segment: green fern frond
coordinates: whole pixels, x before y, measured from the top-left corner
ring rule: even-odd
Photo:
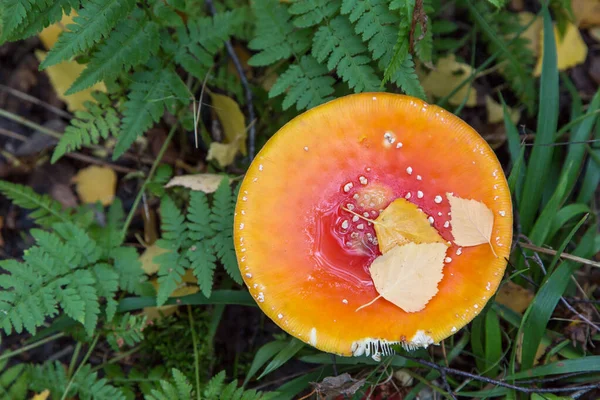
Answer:
[[[214,17],[206,17],[196,20],[190,20],[186,26],[178,28],[176,34],[176,41],[170,38],[163,45],[168,53],[174,54],[175,61],[179,64],[188,72],[197,78],[203,80],[211,66],[214,64],[214,56],[223,48],[224,44],[243,22],[239,17],[240,13],[238,8],[238,10],[215,14]]]
[[[391,76],[391,81],[400,87],[404,93],[423,99],[425,99],[426,95],[417,75],[415,70],[415,66],[411,55],[409,54],[404,61],[395,75]]]
[[[74,23],[68,26],[68,31],[63,32],[40,66],[41,70],[56,64],[62,61],[67,60],[88,50],[102,39],[107,37],[112,28],[132,10],[136,2],[135,0],[88,0],[78,12],[78,16],[74,17]]]
[[[290,65],[288,69],[283,73],[279,77],[269,92],[270,99],[286,92],[282,105],[283,109],[287,109],[295,104],[297,109],[300,110],[314,107],[333,99],[332,94],[334,90],[333,86],[335,81],[332,77],[327,75],[329,71],[312,56],[308,55],[302,57],[298,63]]]
[[[162,238],[157,241],[157,246],[169,251],[154,258],[154,260],[159,264],[158,279],[159,286],[157,294],[157,303],[159,306],[165,303],[169,296],[178,286],[181,282],[186,268],[189,267],[189,261],[180,252],[181,247],[188,237],[187,228],[184,217],[171,198],[165,196],[161,201],[160,207]]]
[[[145,400],[188,400],[193,398],[193,388],[183,373],[177,369],[173,368],[172,371],[173,381],[171,382],[163,380],[160,381],[160,389],[153,389],[150,394],[145,396]]]
[[[39,225],[43,227],[47,227],[57,222],[65,222],[70,219],[67,213],[62,210],[62,205],[48,196],[39,194],[29,187],[22,185],[15,184],[4,181],[0,181],[0,192],[15,204],[27,210],[33,210],[28,216]]]
[[[51,162],[54,163],[66,153],[80,149],[81,147],[99,143],[101,138],[106,139],[111,135],[118,136],[120,120],[116,112],[112,107],[104,108],[95,103],[87,102],[85,104],[87,111],[75,111],[75,119],[71,120],[71,125],[68,126],[59,141],[52,156]]]
[[[503,66],[500,72],[504,76],[507,83],[531,112],[535,106],[535,99],[536,95],[535,80],[531,79],[534,56],[532,52],[528,47],[528,39],[521,37],[508,43],[522,28],[518,19],[510,12],[503,10],[498,10],[488,2],[466,2],[474,22],[478,25],[483,33],[482,37],[487,43],[487,49],[490,54],[498,54],[498,64]]]
[[[320,27],[314,35],[312,53],[320,64],[328,58],[327,67],[330,70],[336,69],[338,74],[355,92],[372,91],[377,91],[380,85],[380,81],[374,70],[369,64],[371,60],[365,53],[367,49],[358,36],[354,33],[353,28],[348,19],[342,16],[338,16],[328,24]]]
[[[211,249],[209,240],[214,236],[215,230],[211,227],[210,222],[211,213],[207,197],[203,192],[193,191],[190,197],[190,204],[187,215],[189,235],[194,244],[188,249],[187,254],[191,268],[198,281],[198,284],[202,292],[206,297],[210,297],[212,289],[214,272],[217,260]]]
[[[56,361],[34,366],[29,369],[31,379],[30,384],[32,390],[40,392],[49,389],[52,399],[69,398],[78,398],[84,400],[126,400],[125,396],[121,390],[109,384],[105,378],[99,378],[97,372],[92,372],[90,365],[85,365],[73,376],[73,380],[70,386],[65,367],[60,362]],[[68,393],[65,394],[65,388],[69,387]]]
[[[225,371],[221,371],[210,380],[205,386],[203,393],[203,400],[266,400],[275,399],[278,395],[275,393],[265,393],[254,390],[246,390],[242,387],[237,387],[237,382],[233,381],[226,385],[225,380],[226,376]]]
[[[180,103],[189,104],[190,92],[181,79],[172,68],[159,66],[156,62],[151,62],[151,70],[136,72],[133,76],[128,99],[125,103],[121,131],[114,149],[113,159],[120,157],[131,145],[135,140],[139,136],[160,120],[166,108],[172,108],[174,104]]]
[[[160,41],[158,24],[146,17],[141,10],[136,10],[131,18],[125,19],[119,22],[108,38],[103,42],[92,56],[86,68],[65,93],[72,94],[89,87],[100,81],[114,78],[138,65],[145,64],[158,50]]]
[[[2,21],[0,21],[0,44],[9,41],[14,41],[32,36],[38,33],[44,28],[62,19],[63,13],[70,14],[72,9],[78,9],[81,0],[0,0],[0,6]]]
[[[4,400],[25,399],[28,390],[29,374],[25,364],[17,364],[6,369],[8,360],[0,361],[0,399]]]
[[[114,260],[114,267],[119,277],[119,287],[123,290],[138,295],[142,293],[143,285],[147,282],[147,277],[142,268],[137,251],[131,247],[118,247],[111,252],[111,256]]]
[[[300,54],[306,51],[310,45],[309,32],[306,30],[299,30],[290,22],[291,17],[286,8],[282,3],[277,0],[257,0],[252,3],[252,7],[256,20],[256,29],[255,36],[249,43],[249,47],[260,52],[252,56],[248,62],[252,66],[263,66],[275,63],[276,61],[289,58],[293,55]]]
[[[114,299],[119,286],[119,275],[115,269],[101,259],[102,252],[100,248],[83,229],[71,223],[57,223],[52,226],[54,232],[32,229],[31,234],[37,244],[26,251],[22,262],[8,260],[0,262],[0,266],[6,273],[0,275],[0,323],[6,334],[19,333],[24,329],[33,334],[45,322],[46,318],[55,316],[60,308],[71,318],[81,323],[89,335],[93,334],[100,312],[100,298],[104,297],[107,302],[107,312],[109,319],[115,314],[117,305]]]
[[[121,200],[117,197],[115,197],[106,214],[105,226],[93,226],[89,232],[90,236],[96,241],[106,257],[111,257],[113,250],[119,247],[123,243],[124,239],[121,232],[124,222],[125,216]]]
[[[132,315],[127,313],[116,318],[108,328],[106,336],[108,342],[113,349],[113,350],[118,351],[124,346],[133,346],[144,339],[143,331],[146,325],[147,319],[146,315]]]
[[[317,25],[333,17],[339,10],[341,3],[339,0],[299,0],[293,3],[292,3],[288,10],[289,13],[295,16],[293,20],[294,25],[299,28],[307,28]]]
[[[216,231],[212,244],[216,250],[216,254],[222,263],[226,271],[234,281],[241,285],[242,281],[237,262],[233,241],[233,219],[236,199],[232,194],[229,184],[229,180],[225,177],[221,182],[217,190],[214,194],[210,226]]]

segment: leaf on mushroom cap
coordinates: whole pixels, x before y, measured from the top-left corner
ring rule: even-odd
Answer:
[[[391,250],[395,246],[400,246],[411,242],[416,244],[427,243],[442,243],[446,244],[446,242],[429,222],[426,214],[421,211],[418,206],[402,198],[398,198],[391,203],[379,216],[374,222],[374,226],[379,244],[380,251],[384,254]]]
[[[370,266],[370,272],[376,289],[380,296],[407,312],[417,312],[424,309],[426,305],[438,292],[438,284],[443,276],[444,259],[446,254],[447,245],[440,243],[425,243],[419,244],[409,243],[402,246],[396,246],[386,253],[376,258]]]
[[[492,251],[496,256],[491,240],[494,217],[492,212],[484,203],[471,199],[465,199],[457,197],[450,193],[446,194],[450,204],[452,233],[455,243],[460,246],[474,246],[486,243],[490,245]]]

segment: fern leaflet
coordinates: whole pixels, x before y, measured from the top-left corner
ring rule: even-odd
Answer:
[[[371,60],[370,57],[364,54],[368,50],[358,36],[354,33],[353,28],[349,21],[344,16],[338,16],[328,24],[320,27],[315,34],[312,52],[313,56],[321,63],[328,59],[327,68],[330,70],[337,68],[337,73],[355,92],[370,91],[374,91],[378,90],[380,82],[374,70],[369,64]]]
[[[136,72],[133,76],[133,82],[130,87],[130,92],[124,106],[124,117],[122,121],[121,132],[114,150],[113,159],[118,158],[128,149],[138,136],[142,134],[161,118],[166,107],[171,108],[178,103],[188,104],[190,95],[189,91],[181,79],[172,68],[159,66],[156,60],[152,60],[151,70]]]
[[[84,3],[86,5],[78,11],[78,16],[74,18],[75,24],[69,25],[69,31],[63,32],[40,66],[43,69],[73,57],[88,50],[102,39],[107,37],[112,28],[132,10],[135,4],[135,0],[91,0]]]
[[[261,51],[252,56],[248,62],[252,66],[263,66],[271,64],[279,60],[290,58],[293,55],[303,53],[308,49],[310,42],[307,30],[297,30],[291,22],[291,17],[288,13],[286,7],[277,0],[257,0],[252,3],[252,7],[256,20],[256,28],[255,37],[249,43],[249,48]]]
[[[26,398],[29,379],[29,374],[25,364],[17,364],[10,367],[6,368],[8,360],[0,361],[0,399],[22,399]]]
[[[295,104],[297,109],[300,110],[313,107],[333,99],[331,95],[334,91],[333,85],[335,81],[332,77],[328,76],[328,71],[326,67],[318,62],[313,56],[308,55],[302,57],[297,64],[293,64],[283,73],[279,77],[269,92],[269,97],[275,97],[286,92],[286,95],[282,104],[284,110]]]
[[[293,15],[295,15],[293,23],[296,27],[303,28],[311,27],[319,24],[333,17],[338,11],[341,4],[339,0],[298,0],[290,5],[288,12]]]
[[[159,47],[159,26],[144,15],[140,9],[133,13],[133,18],[125,19],[118,23],[111,35],[100,45],[98,50],[92,56],[86,68],[65,93],[72,94],[89,87],[100,81],[113,78],[124,72],[128,72],[133,67],[147,62],[152,55],[156,54]]]
[[[145,400],[177,400],[184,399],[182,400],[192,399],[193,388],[183,373],[177,369],[173,368],[172,371],[173,381],[169,382],[164,380],[160,380],[160,389],[153,389],[150,394],[145,396]]]
[[[143,331],[146,325],[146,315],[132,315],[128,313],[116,318],[109,327],[106,337],[109,344],[115,351],[119,351],[124,346],[133,346],[144,339]]]
[[[40,391],[48,389],[53,399],[68,398],[79,398],[83,400],[126,400],[125,396],[121,390],[109,384],[105,378],[98,378],[98,372],[92,372],[90,365],[85,365],[74,375],[72,384],[69,386],[69,379],[66,374],[66,369],[59,361],[52,363],[49,362],[42,365],[34,366],[30,368],[31,383],[31,390]],[[64,394],[66,387],[69,387],[68,393]]]
[[[39,194],[29,187],[10,183],[5,181],[0,181],[0,192],[15,204],[25,209],[33,210],[28,216],[40,226],[47,227],[57,222],[65,222],[69,220],[68,214],[62,210],[62,205],[48,196]]]
[[[101,138],[107,139],[111,135],[118,136],[120,120],[116,112],[112,107],[104,108],[95,103],[87,102],[85,104],[87,111],[76,111],[75,114],[76,119],[72,120],[70,124],[66,129],[63,135],[57,145],[52,156],[51,162],[54,163],[66,153],[77,150],[84,146],[98,143]]]

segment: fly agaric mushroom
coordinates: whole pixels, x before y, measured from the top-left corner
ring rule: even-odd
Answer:
[[[285,125],[266,144],[252,163],[241,186],[236,209],[234,239],[240,269],[250,292],[262,310],[285,331],[321,350],[342,355],[371,355],[375,358],[392,353],[390,344],[400,344],[409,349],[426,347],[451,335],[469,322],[481,311],[498,287],[504,272],[512,238],[512,205],[507,182],[495,154],[482,137],[462,120],[440,108],[408,96],[380,93],[365,93],[340,98],[306,112]],[[442,252],[431,258],[443,263],[431,284],[435,291],[421,303],[407,311],[378,294],[370,268],[389,258],[415,259],[400,253],[412,252],[421,240],[424,248]],[[416,220],[415,209],[428,221],[434,232],[419,228],[420,236],[405,235],[380,251],[377,226],[386,216],[378,217],[393,203],[399,206],[398,210]],[[476,218],[483,218],[485,223],[463,226]],[[479,233],[485,238],[472,240]]]

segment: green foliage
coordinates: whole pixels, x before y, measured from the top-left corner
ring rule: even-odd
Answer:
[[[69,220],[69,216],[62,208],[61,204],[51,198],[47,195],[42,195],[38,194],[30,187],[19,185],[4,181],[0,181],[0,192],[15,204],[27,210],[33,210],[28,216],[39,225],[44,227],[48,227],[57,222],[65,222]]]
[[[75,118],[71,120],[71,124],[66,129],[55,149],[51,160],[53,164],[66,153],[80,149],[82,147],[98,143],[102,139],[106,139],[111,135],[117,137],[120,131],[119,127],[120,119],[115,109],[109,106],[87,101],[85,104],[87,111],[75,111]],[[97,99],[103,96],[96,93]]]
[[[7,360],[0,361],[0,399],[4,400],[21,399],[25,398],[27,393],[29,378],[29,374],[25,364],[17,364],[7,368]]]
[[[31,189],[18,185],[0,182],[0,187],[15,203],[33,210],[32,214],[37,221],[52,228],[53,232],[34,229],[30,232],[37,244],[26,251],[22,262],[11,260],[0,261],[0,267],[6,272],[0,276],[0,286],[4,289],[0,294],[0,327],[8,334],[14,331],[20,333],[24,329],[33,334],[46,319],[57,315],[60,308],[66,315],[82,324],[89,336],[93,334],[100,314],[100,299],[105,298],[105,313],[108,320],[113,319],[117,306],[115,298],[118,289],[126,287],[134,292],[145,279],[134,249],[119,247],[123,238],[115,239],[114,230],[123,213],[118,211],[119,202],[110,214],[109,225],[105,228],[92,230],[97,241],[81,227],[69,220],[69,216],[58,211],[58,207],[48,198],[35,194]],[[117,260],[114,255],[124,256]]]
[[[217,260],[221,262],[227,272],[236,282],[241,283],[241,278],[237,264],[233,242],[233,211],[235,203],[235,199],[231,191],[228,178],[224,178],[214,195],[210,206],[206,195],[202,192],[192,192],[186,217],[182,213],[170,197],[166,196],[161,200],[162,238],[157,242],[158,246],[169,251],[156,257],[155,261],[160,265],[158,282],[159,286],[157,297],[157,304],[162,305],[181,282],[186,269],[190,268],[198,280],[198,284],[202,292],[206,297],[210,297]]]
[[[69,377],[67,376],[66,369],[62,364],[57,361],[53,363],[48,362],[44,364],[31,367],[30,372],[31,379],[30,384],[31,389],[39,392],[48,389],[53,399],[68,398],[78,398],[84,400],[126,400],[121,390],[109,384],[105,378],[99,378],[97,372],[92,372],[90,365],[85,365],[72,377],[72,381],[69,387]],[[68,386],[68,393],[63,397],[67,388]]]
[[[133,315],[126,313],[113,319],[111,324],[105,327],[107,340],[113,350],[118,351],[124,346],[132,346],[140,342],[144,339],[143,331],[147,322],[146,316],[142,315]]]
[[[266,400],[275,398],[275,394],[265,393],[258,392],[254,390],[245,390],[241,387],[238,388],[235,381],[225,385],[225,371],[221,371],[208,382],[204,389],[200,398],[204,400]],[[194,389],[182,372],[175,368],[171,370],[173,379],[170,381],[160,380],[160,389],[152,390],[150,395],[145,396],[145,400],[185,400],[195,398]]]
[[[102,39],[106,37],[119,20],[124,18],[133,8],[135,4],[135,0],[89,0],[78,12],[78,16],[74,18],[74,23],[69,26],[69,30],[62,34],[40,67],[45,68],[71,58],[88,50]]]

